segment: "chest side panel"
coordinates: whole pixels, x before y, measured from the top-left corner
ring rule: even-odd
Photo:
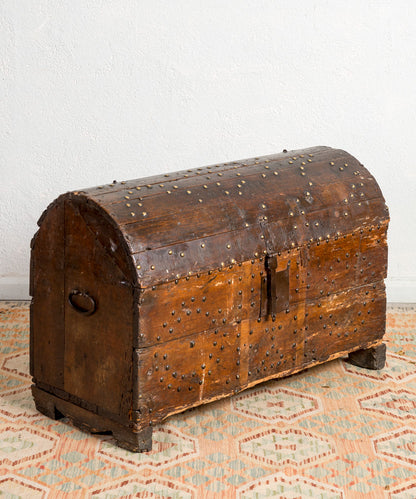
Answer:
[[[65,208],[65,342],[63,367],[64,371],[64,388],[67,393],[85,402],[94,411],[104,411],[110,414],[127,418],[132,401],[132,352],[134,311],[133,302],[134,290],[117,262],[100,243],[95,234],[82,215],[77,205],[67,200]],[[75,290],[85,293],[93,299],[96,309],[93,314],[85,314],[70,304],[69,297]],[[101,224],[101,231],[106,231],[105,224]]]

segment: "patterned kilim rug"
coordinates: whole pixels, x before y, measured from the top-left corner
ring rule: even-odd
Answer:
[[[416,306],[389,306],[387,339],[388,353],[387,367],[381,371],[367,371],[337,360],[282,380],[267,383],[233,397],[198,408],[170,418],[154,431],[154,449],[151,453],[135,454],[116,447],[110,435],[92,436],[76,429],[65,420],[53,421],[36,412],[30,393],[31,380],[28,373],[29,309],[27,302],[0,302],[0,495],[10,498],[71,497],[115,498],[126,497],[187,498],[231,497],[246,498],[278,497],[283,498],[389,498],[393,499],[416,498]]]

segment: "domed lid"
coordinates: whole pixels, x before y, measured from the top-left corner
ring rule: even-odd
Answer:
[[[384,199],[375,179],[356,159],[345,151],[324,147],[316,147],[183,171],[101,186],[75,193],[102,207],[122,233],[136,269],[138,284],[143,287],[258,258],[266,254],[273,254],[317,240],[327,239],[351,232],[365,225],[377,224],[388,218]]]

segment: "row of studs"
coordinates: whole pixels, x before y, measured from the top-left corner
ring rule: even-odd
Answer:
[[[301,175],[307,174],[303,171],[305,170],[304,166],[300,166],[300,170]],[[340,166],[339,168],[341,171],[348,166],[348,163],[344,163],[344,166]],[[147,184],[146,187],[150,189],[156,184]],[[159,184],[159,188],[164,188],[166,184]],[[136,186],[136,189],[140,191],[143,186]],[[173,185],[173,189],[177,189],[180,188],[176,185]],[[332,161],[328,163],[332,166],[336,164]],[[223,173],[220,172],[216,174],[222,177]],[[271,168],[267,165],[263,166],[267,169]],[[274,171],[273,174],[278,175],[278,171]],[[133,190],[129,190],[128,193],[133,194]],[[187,193],[191,194],[191,191],[187,189]],[[266,175],[261,173],[262,177],[266,177]],[[293,163],[293,161],[289,161],[289,165]],[[306,165],[306,163],[302,161],[302,165]],[[168,194],[172,193],[172,191],[167,191]],[[215,172],[209,171],[206,173],[213,173]],[[248,166],[246,163],[241,166]],[[237,175],[239,176],[242,174],[238,172]],[[184,178],[188,178],[188,175],[185,175]],[[126,199],[129,199],[129,196],[125,196]],[[294,157],[292,159],[296,160],[298,158]],[[266,163],[270,162],[267,159],[265,162]],[[359,174],[360,172],[358,171],[354,174]],[[217,183],[218,186],[221,185],[218,181]],[[307,160],[310,162],[313,160],[309,159]],[[210,179],[209,175],[206,179]],[[208,187],[204,185],[204,189]],[[260,162],[255,162],[256,165]],[[230,192],[225,191],[226,194]],[[300,157],[304,157],[302,154]],[[313,156],[312,154],[308,156]],[[191,169],[187,171],[192,171]],[[244,183],[244,181],[241,182]],[[312,183],[309,184],[312,185]]]
[[[276,349],[275,343],[272,343],[268,350],[265,353],[265,358],[270,357],[271,361],[274,355],[279,355],[281,360],[285,356]],[[161,370],[166,372],[171,370],[171,366],[167,364],[162,366],[156,365],[154,369],[149,369],[147,373],[148,377],[152,376],[153,372],[157,372]],[[185,375],[185,374],[178,375],[177,371],[173,370],[171,374],[173,378],[183,380],[188,377],[196,377],[196,371],[194,370],[189,374]],[[266,359],[262,359],[259,364],[261,367],[256,367],[256,372],[267,371]],[[280,359],[276,364],[272,362],[269,367],[271,369],[279,367],[281,363]],[[317,351],[313,349],[308,353],[304,353],[304,358],[311,354],[314,355]],[[189,342],[189,348],[194,348],[196,343],[194,339]],[[236,347],[236,352],[239,357],[241,350],[241,346]],[[292,349],[297,349],[298,344],[295,341],[292,345]],[[209,360],[213,359],[214,355],[211,351],[208,355]],[[274,341],[276,337],[275,334],[271,334],[270,341]],[[221,357],[216,357],[216,362],[218,365],[221,361]],[[240,366],[240,360],[237,356],[236,362],[236,366]],[[200,367],[204,371],[206,368],[206,364],[202,363]],[[323,330],[327,330],[327,324],[326,322],[322,325]],[[165,381],[165,377],[161,376],[159,380],[161,383]],[[217,347],[218,345],[218,341],[214,341],[212,346]],[[359,332],[356,326],[351,334]],[[163,360],[167,360],[168,354],[163,354]],[[222,352],[225,347],[223,343],[219,348]],[[154,354],[155,359],[157,359],[160,353],[156,352]],[[359,310],[356,316],[360,317],[363,313]],[[266,334],[270,332],[269,327],[264,330]],[[308,342],[308,338],[306,338],[303,343],[306,346]],[[212,373],[210,368],[207,372],[209,377]],[[198,379],[199,384],[203,384],[203,379]],[[172,388],[172,384],[170,382],[167,387],[168,389]],[[363,301],[363,306],[367,307],[367,301]],[[254,353],[258,353],[258,348],[254,347]],[[227,378],[226,384],[230,383],[231,378]],[[346,332],[343,336],[348,337],[350,333]],[[273,333],[276,329],[274,325],[271,329]],[[328,333],[331,337],[333,333],[331,329]],[[249,343],[248,348],[252,349],[253,345]],[[235,378],[239,379],[240,375],[236,373]],[[370,314],[372,310],[368,309],[366,314]],[[342,336],[342,333],[337,333],[338,338]],[[329,318],[332,320],[333,314],[329,314]],[[361,325],[365,323],[364,319],[361,319]],[[298,333],[298,329],[294,329],[294,334]],[[296,361],[296,356],[292,356],[292,360]],[[319,317],[320,320],[324,319],[322,314]],[[334,325],[337,326],[338,322],[334,320]],[[277,329],[282,329],[282,325],[280,324]],[[308,330],[308,326],[306,325],[303,330]],[[251,376],[252,372],[248,370],[248,375]],[[371,298],[371,302],[375,302],[375,298]],[[365,294],[368,295],[370,291],[366,290]],[[296,314],[292,319],[297,320]],[[219,330],[215,330],[215,334],[218,334]],[[176,391],[181,391],[179,386]],[[377,285],[373,285],[373,289],[375,289]],[[251,330],[249,334],[253,334],[253,330]],[[239,337],[241,333],[237,333],[237,337]],[[188,390],[192,390],[192,386],[190,386]],[[316,360],[315,356],[312,360]],[[308,312],[304,315],[307,316]]]
[[[332,238],[335,240],[342,236],[341,231],[337,231],[336,235],[326,234],[325,239],[321,236],[319,236],[316,238],[310,238],[308,241],[308,247],[310,247],[310,243],[315,243],[319,246],[321,241],[325,240],[328,244]],[[183,258],[187,255],[185,251],[180,251],[178,254],[171,249],[166,249],[167,256],[174,256]],[[221,268],[228,266],[233,265],[237,263],[240,264],[235,258],[231,258],[229,263],[223,262],[220,263]],[[231,243],[226,243],[224,246],[227,251],[232,249]],[[201,249],[206,249],[206,243],[201,241],[200,245]],[[316,227],[320,227],[320,223],[321,222],[317,221],[312,224]],[[296,247],[296,243],[292,241],[291,245],[291,249],[294,249]],[[255,251],[254,255],[255,259],[259,257],[259,253]],[[155,265],[151,264],[149,268],[151,270],[155,270]],[[142,267],[141,264],[137,264],[136,266],[139,271]],[[262,234],[258,237],[262,240],[264,240],[264,235]],[[268,254],[266,248],[263,252],[264,255]],[[310,223],[306,221],[305,225],[309,227]],[[298,229],[298,225],[293,225],[294,229]],[[358,231],[354,231],[350,234],[355,235]],[[348,216],[348,212],[344,212],[344,216]],[[363,229],[359,229],[359,232],[362,234]],[[182,277],[179,273],[177,279]],[[373,227],[369,227],[370,233]],[[264,220],[267,220],[267,217],[263,217]],[[348,236],[344,234],[344,238]],[[192,275],[192,272],[189,273]]]
[[[267,327],[263,330],[267,334],[270,332],[278,331],[282,330],[283,326],[281,323],[276,326]],[[293,333],[295,335],[303,330],[307,331],[309,328],[308,324],[303,327],[293,329]],[[190,348],[195,347],[195,341],[191,339],[190,344]],[[369,303],[365,298],[362,304],[365,308]],[[299,320],[297,314],[295,314],[291,320],[295,321]],[[327,329],[328,324],[325,322],[323,326],[323,330]],[[309,312],[305,312],[304,315],[305,319],[309,316]],[[359,318],[362,314],[362,311],[358,311],[357,315]],[[286,315],[290,313],[290,308],[285,310]],[[336,319],[333,324],[334,326],[338,326],[338,322]],[[276,316],[274,316],[270,319],[274,322],[276,321]],[[322,320],[324,318],[322,314],[319,315],[319,320]],[[370,315],[372,310],[368,309],[366,314]],[[332,312],[328,317],[330,319],[334,318]],[[370,292],[366,289],[365,293],[366,297]],[[371,300],[372,303],[376,302],[374,296]],[[250,330],[249,335],[253,334],[255,330]],[[240,337],[241,333],[238,331],[236,337]],[[271,342],[275,339],[274,335],[271,336]],[[321,307],[322,303],[318,302],[317,306]],[[218,334],[219,330],[215,329],[214,333]],[[376,289],[376,284],[373,284],[373,289]],[[360,324],[364,324],[364,320],[362,319]],[[221,313],[222,311],[220,308],[217,313]],[[332,336],[332,331],[329,331],[329,335]],[[358,328],[354,328],[354,332],[356,332]],[[250,344],[248,348],[252,348],[252,344]],[[221,350],[223,350],[225,346],[221,346]],[[155,353],[155,357],[157,357],[159,353]],[[214,346],[218,343],[215,341]],[[242,323],[239,320],[238,323]],[[347,332],[345,336],[348,336]],[[175,312],[174,310],[172,316]],[[224,332],[224,337],[226,334]],[[239,351],[239,346],[237,350]],[[162,325],[165,327],[165,324]],[[212,355],[209,357],[212,358]]]
[[[148,369],[147,376],[149,377],[160,371],[167,373],[161,376],[158,381],[162,383],[167,380],[165,377],[169,370],[172,378],[177,379],[185,379],[191,377],[193,378],[197,376],[196,370],[194,370],[190,373],[178,375],[177,371],[171,369],[170,364],[160,365],[156,364],[153,369]],[[276,364],[272,363],[271,368],[280,366],[281,363],[284,356],[274,344],[272,344],[265,354],[268,357],[278,356],[279,359]],[[241,351],[241,346],[236,347],[237,358],[235,362],[236,367],[240,366],[240,360],[238,357]],[[258,348],[253,348],[253,344],[249,344],[248,348],[253,349],[254,353],[258,353]],[[191,340],[189,345],[190,349],[195,347],[195,341]],[[202,363],[200,367],[203,371],[207,368],[206,363]],[[210,360],[214,358],[214,354],[212,352],[207,355]],[[216,364],[221,363],[221,357],[216,357]],[[212,373],[212,370],[208,369],[206,372],[209,377]],[[213,343],[213,347],[217,347],[219,342],[215,341]],[[163,354],[163,360],[167,360],[168,354]],[[225,346],[223,344],[219,347],[222,352],[225,348]],[[155,352],[153,357],[158,358],[159,357],[159,353]],[[271,341],[274,341],[276,337],[275,335],[271,335]],[[264,366],[266,360],[262,360],[260,365]],[[170,382],[167,387],[168,389],[172,388],[172,384]],[[239,379],[240,375],[237,373],[234,378]],[[198,379],[199,384],[203,383],[203,379]],[[252,372],[249,369],[248,376],[252,376]],[[227,378],[226,383],[230,383],[231,378]],[[269,332],[269,328],[265,328],[265,333]],[[276,327],[272,327],[270,330],[275,331]],[[219,330],[215,330],[215,334],[217,334]],[[286,359],[282,362],[286,364]],[[190,391],[193,387],[188,387]],[[260,371],[257,367],[257,372],[261,372]],[[252,330],[249,334],[253,334]],[[281,324],[278,329],[281,329]],[[236,335],[239,337],[240,333]]]
[[[247,180],[241,180],[237,185],[238,192],[237,190],[238,195],[243,195],[243,193],[240,189],[247,183]],[[130,200],[130,196],[135,192],[132,190],[128,190],[128,195],[124,195],[124,199]],[[138,207],[143,207],[142,203],[143,199],[139,197]],[[136,212],[132,211],[130,213],[131,217],[136,217]],[[188,195],[192,194],[192,190],[188,189],[185,191]],[[145,217],[149,214],[145,211],[143,211],[141,216]],[[230,190],[225,190],[224,192],[225,196],[230,194]],[[265,210],[266,206],[264,202],[259,205]],[[127,208],[131,208],[131,202],[127,202],[126,205]],[[220,187],[221,186],[221,182],[217,182],[213,185]],[[204,184],[202,189],[207,189],[210,187],[206,184]],[[179,185],[173,185],[172,189],[179,189]],[[203,203],[203,198],[198,198],[198,203]],[[173,190],[168,190],[166,194],[172,194]],[[300,171],[301,175],[306,175],[305,171]],[[262,178],[266,178],[266,174],[261,174]],[[313,186],[313,182],[308,182],[309,186]],[[273,174],[278,175],[278,171],[274,171]],[[159,184],[160,187],[163,188],[165,184]],[[141,190],[141,186],[137,186],[136,189]],[[364,197],[364,193],[360,193],[360,197]],[[309,191],[305,195],[310,196]],[[353,192],[349,196],[354,197]],[[150,188],[153,186],[149,185],[146,187]],[[360,185],[363,186],[364,185],[361,181]],[[219,177],[223,174],[218,173]],[[344,202],[348,202],[348,200],[344,200]],[[355,188],[354,184],[351,185]],[[265,168],[269,168],[267,165]],[[340,169],[344,169],[341,166]],[[241,175],[239,172],[237,175]],[[211,179],[208,176],[207,179]]]
[[[258,323],[262,322],[266,322],[269,320],[276,323],[276,315],[273,315],[269,318],[265,317],[265,318],[258,317],[257,320]],[[230,323],[237,324],[241,324],[242,320],[235,317],[230,320]],[[166,328],[170,325],[168,322],[164,322],[158,327]],[[208,317],[212,311],[209,311],[202,314]],[[251,301],[250,306],[258,305],[260,304]],[[282,324],[279,324],[277,327],[279,331],[283,328]],[[162,337],[159,335],[156,337],[157,341],[161,341]],[[238,304],[236,308],[240,309],[242,308],[242,304]],[[173,333],[174,329],[169,327],[169,333]],[[290,314],[290,309],[286,309],[286,314]],[[171,314],[173,317],[176,313],[176,311],[172,311]],[[216,319],[212,319],[212,323],[217,323]],[[270,330],[274,331],[276,327],[272,326]],[[253,334],[254,330],[250,330],[249,335]],[[240,297],[243,293],[240,289],[239,293]],[[219,309],[217,313],[221,313],[223,309]],[[265,330],[266,334],[269,330],[266,326]],[[293,320],[297,320],[297,315],[295,315]],[[142,333],[140,336],[142,339],[145,335]],[[255,274],[252,274],[251,277],[256,278]],[[259,273],[263,276],[263,270]],[[251,292],[254,292],[254,288],[251,288]],[[237,333],[237,337],[239,337],[241,333]],[[218,330],[213,331],[217,334]],[[223,323],[226,323],[223,318]],[[308,315],[306,312],[306,317]],[[182,302],[183,304],[186,302]],[[192,296],[191,299],[192,302]]]
[[[262,209],[267,209],[267,206],[265,202],[261,202],[258,206]],[[311,198],[311,193],[308,191],[304,191],[305,199]],[[297,215],[305,215],[305,210],[299,208]],[[295,216],[295,212],[291,209],[288,213],[288,216],[291,217]],[[136,204],[141,208],[143,208],[142,198],[139,198],[139,202]],[[148,217],[148,212],[143,210],[142,215],[144,217]],[[357,195],[353,192],[348,196],[353,199]],[[359,193],[359,197],[364,198],[365,194],[363,191]],[[348,198],[343,199],[344,204],[348,204],[349,202]],[[131,208],[131,202],[125,204],[127,208]],[[300,204],[300,197],[296,198],[296,203]],[[359,186],[364,188],[364,183],[360,181]],[[352,189],[356,189],[356,184],[351,184]],[[131,212],[131,216],[136,216],[136,212]],[[308,221],[305,224],[306,228],[310,225]],[[348,212],[344,212],[344,216],[348,216]],[[319,222],[315,222],[315,226],[319,226]],[[225,191],[225,194],[229,195],[229,191]],[[267,221],[267,216],[262,218]],[[357,206],[361,206],[361,202],[359,202]],[[249,227],[248,222],[244,226]],[[298,229],[296,225],[294,225],[294,229]],[[129,199],[129,196],[125,196],[126,199]],[[238,184],[238,187],[241,187],[241,184]],[[204,185],[203,188],[209,188]],[[190,190],[186,191],[191,194]],[[198,201],[202,202],[203,200],[201,199]],[[133,193],[130,190],[129,193]],[[241,181],[244,183],[246,181]],[[312,185],[312,182],[309,183]]]
[[[338,240],[339,237],[343,237],[344,239],[350,236],[355,236],[359,234],[362,234],[366,231],[370,232],[374,229],[370,225],[369,227],[358,229],[349,234],[342,234],[339,230],[336,235],[332,236],[334,240]],[[226,264],[222,261],[220,266],[213,270],[209,270],[208,274],[212,273],[215,270],[221,271],[225,268],[232,269],[234,265],[242,266],[242,262],[236,262],[233,258],[230,264]],[[189,271],[185,277],[178,274],[174,280],[175,284],[178,284],[181,278],[184,278],[188,281],[191,277],[195,277],[199,278],[201,276],[201,272],[196,272]],[[306,243],[307,248],[310,248],[312,244],[320,245],[323,239],[320,235],[316,240],[311,240]],[[380,243],[385,240],[386,233],[384,232],[379,236],[383,239],[377,239],[377,243]],[[293,248],[284,250],[288,254],[294,249],[299,251],[301,247]],[[330,242],[331,236],[327,233],[325,241],[327,244]],[[281,257],[282,251],[278,251],[277,255]],[[155,271],[155,266],[151,265],[150,269]],[[201,247],[205,249],[205,243],[201,243]],[[254,255],[256,259],[259,255],[257,252]],[[141,267],[140,264],[136,266],[140,271]],[[381,228],[380,224],[377,227],[378,231]],[[261,256],[258,261],[264,261]],[[262,253],[267,254],[266,249]],[[156,289],[156,286],[152,286],[152,289]],[[255,259],[250,261],[254,263]],[[169,277],[166,282],[170,281]]]
[[[254,160],[247,160],[247,163],[237,162],[225,163],[221,165],[216,165],[193,169],[183,170],[183,172],[188,172],[183,174],[183,177],[175,179],[179,182],[181,178],[185,179],[190,177],[187,173],[191,173],[196,176],[203,174],[209,174],[216,173],[212,170],[221,167],[226,169],[223,171],[230,171],[230,169],[235,169],[243,167],[266,164],[265,168],[267,169],[271,168],[267,164],[273,161],[278,161],[279,167],[282,163],[282,160],[270,160],[266,159],[262,161],[258,158],[254,158]],[[120,181],[122,182],[113,181],[113,184],[101,185],[96,188],[99,189],[103,189],[106,187],[114,187],[118,184],[125,185],[131,181]],[[140,190],[143,187],[151,188],[157,184],[147,184],[136,186],[136,189]],[[308,154],[308,163],[312,162],[313,154]],[[164,174],[164,178],[170,178],[172,174]],[[177,175],[182,173],[181,171],[173,173],[172,175]],[[304,158],[306,155],[300,155],[299,158]],[[287,163],[289,164],[293,164],[293,160]],[[292,157],[294,161],[297,157]],[[164,187],[164,185],[159,184],[159,186]]]

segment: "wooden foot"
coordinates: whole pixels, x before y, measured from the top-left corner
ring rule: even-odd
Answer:
[[[132,452],[148,452],[152,450],[152,427],[147,427],[140,432],[136,433],[130,431],[120,430],[113,431],[113,436],[119,446],[128,450]]]
[[[41,390],[37,390],[36,387],[32,386],[32,393],[34,398],[36,409],[41,413],[50,418],[55,420],[62,419],[64,416],[56,407],[54,400],[50,397],[49,397],[47,393]]]
[[[379,370],[384,368],[386,359],[386,346],[384,343],[374,347],[370,348],[361,350],[354,351],[349,354],[348,361],[352,364],[363,368],[375,370]]]
[[[119,446],[133,452],[144,452],[152,450],[152,427],[146,427],[139,431],[135,431],[131,428],[113,420],[87,410],[72,403],[47,392],[33,385],[32,392],[37,410],[48,417],[55,419],[67,417],[73,425],[84,431],[91,433],[111,433]]]

